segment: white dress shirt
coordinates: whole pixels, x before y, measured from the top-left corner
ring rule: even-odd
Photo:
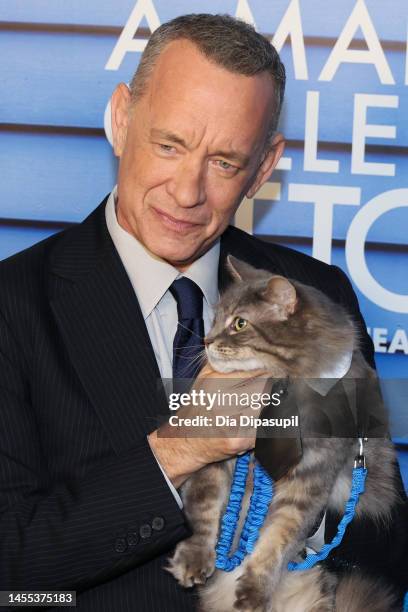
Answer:
[[[170,264],[153,255],[132,235],[124,230],[117,221],[116,208],[117,188],[115,187],[109,197],[105,208],[106,226],[136,294],[140,306],[162,378],[172,379],[173,342],[178,324],[177,303],[169,289],[174,280],[184,276],[194,281],[203,292],[203,317],[205,334],[211,327],[214,309],[219,297],[218,288],[218,270],[220,246],[219,239],[204,255],[198,259],[182,274]],[[181,509],[183,502],[158,461],[158,463]]]

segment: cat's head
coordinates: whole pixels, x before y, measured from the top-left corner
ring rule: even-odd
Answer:
[[[205,341],[207,357],[211,367],[220,372],[229,372],[239,370],[263,369],[273,376],[318,376],[323,367],[354,346],[355,336],[354,325],[345,311],[316,289],[257,268],[228,255],[227,265],[233,281],[222,297],[217,307],[213,326]]]

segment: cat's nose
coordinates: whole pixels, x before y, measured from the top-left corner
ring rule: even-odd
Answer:
[[[210,337],[204,337],[204,343],[205,347],[207,347],[214,342],[214,341],[215,340]]]

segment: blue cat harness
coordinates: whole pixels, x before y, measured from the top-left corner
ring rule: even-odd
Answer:
[[[255,460],[253,490],[250,500],[249,507],[241,533],[238,545],[235,551],[232,555],[231,550],[237,528],[243,501],[249,469],[252,459],[252,453],[248,452],[237,458],[227,507],[222,519],[220,533],[216,547],[216,568],[229,572],[239,566],[247,555],[252,552],[259,537],[259,532],[265,521],[273,497],[274,487],[273,480],[262,466]],[[368,438],[359,438],[359,453],[355,458],[352,479],[350,496],[345,506],[344,514],[338,526],[336,534],[330,543],[324,544],[319,552],[307,554],[305,559],[299,562],[288,562],[288,571],[296,571],[310,569],[325,559],[333,549],[340,545],[347,527],[354,517],[356,508],[360,495],[364,492],[367,473],[364,452],[364,442]]]

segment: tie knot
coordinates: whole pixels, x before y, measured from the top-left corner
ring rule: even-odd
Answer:
[[[178,316],[179,320],[184,319],[198,319],[202,318],[203,308],[203,295],[199,286],[193,281],[186,277],[182,277],[182,278],[175,280],[169,288],[169,289],[177,303]]]

